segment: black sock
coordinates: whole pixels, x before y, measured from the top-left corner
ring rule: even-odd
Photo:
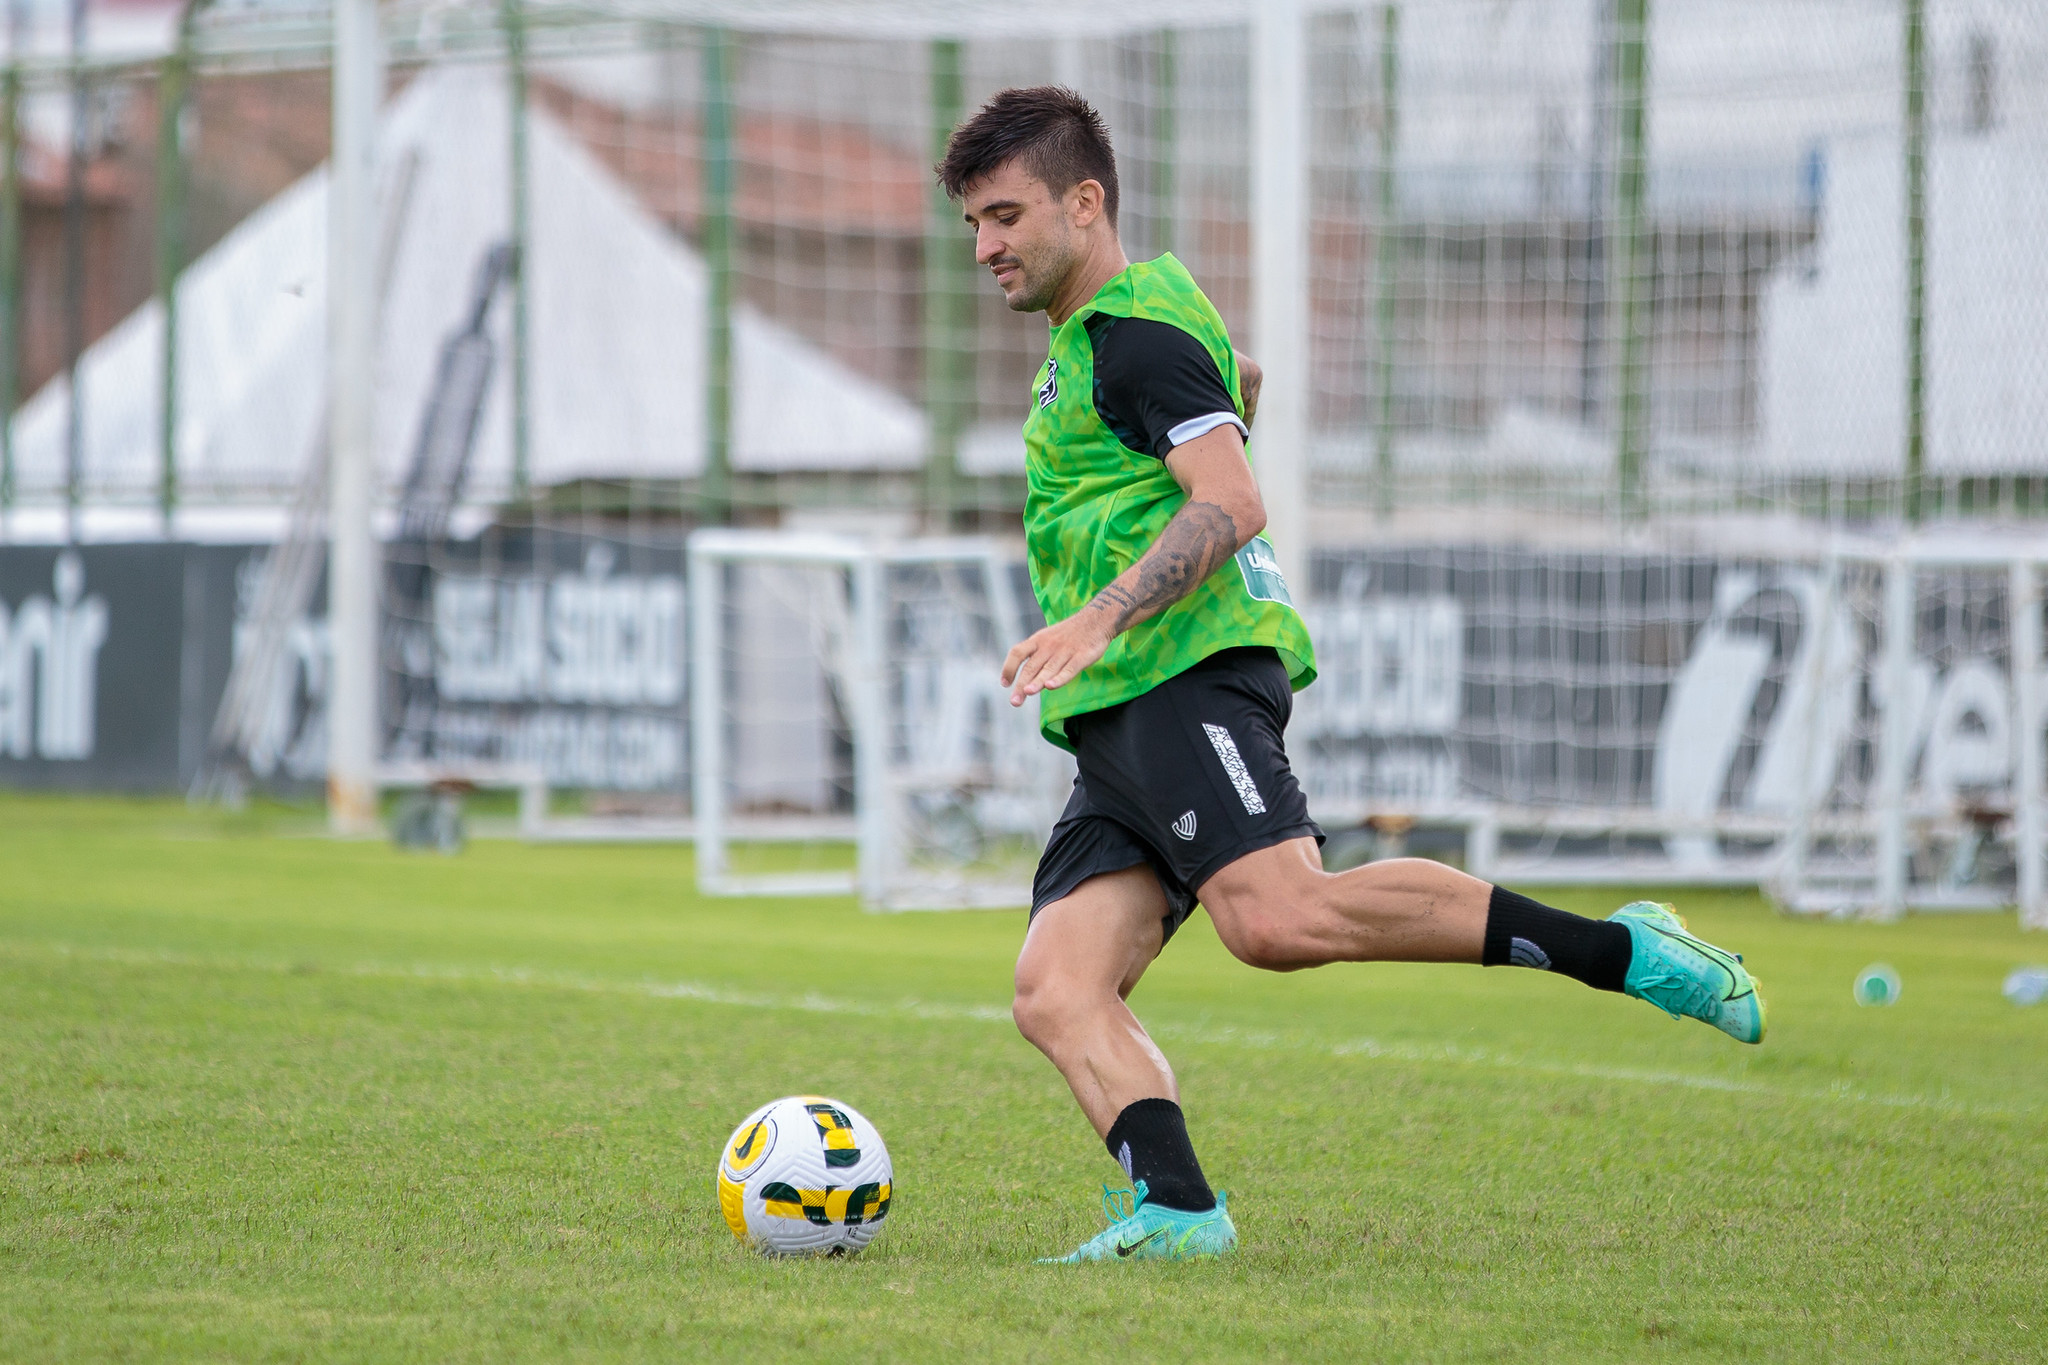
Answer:
[[[1121,1111],[1106,1137],[1106,1146],[1132,1181],[1145,1180],[1148,1190],[1147,1202],[1182,1211],[1201,1212],[1214,1208],[1215,1199],[1195,1156],[1180,1107],[1170,1099],[1150,1098],[1136,1101]]]
[[[1623,924],[1585,918],[1540,904],[1529,898],[1497,886],[1492,889],[1482,955],[1484,966],[1516,965],[1566,974],[1596,989],[1621,992],[1632,957],[1632,938]]]

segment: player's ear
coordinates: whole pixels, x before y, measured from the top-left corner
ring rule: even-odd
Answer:
[[[1075,228],[1086,228],[1102,216],[1105,194],[1101,183],[1093,179],[1082,179],[1068,193],[1070,220]]]

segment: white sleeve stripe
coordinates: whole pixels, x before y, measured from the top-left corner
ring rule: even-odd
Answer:
[[[1232,412],[1216,412],[1185,421],[1173,427],[1167,434],[1166,442],[1169,450],[1208,433],[1226,424],[1235,425],[1248,439],[1248,428],[1239,416]]]

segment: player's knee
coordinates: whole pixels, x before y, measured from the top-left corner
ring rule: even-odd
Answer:
[[[1251,932],[1235,956],[1248,965],[1262,970],[1287,972],[1318,964],[1306,958],[1292,935],[1276,927],[1262,927]]]
[[[1282,862],[1257,869],[1231,867],[1201,888],[1212,921],[1227,949],[1244,964],[1270,971],[1290,971],[1320,965],[1329,960],[1321,946],[1320,920],[1327,910],[1324,893],[1328,876],[1312,869]]]
[[[1013,1022],[1024,1037],[1042,1050],[1048,1049],[1056,1040],[1064,1022],[1071,1014],[1071,1002],[1066,998],[1070,994],[1044,972],[1035,970],[1027,963],[1019,962],[1011,1011]]]
[[[1296,919],[1271,897],[1240,899],[1233,907],[1228,928],[1219,922],[1219,935],[1233,955],[1248,966],[1270,971],[1290,971],[1314,964],[1307,956]]]

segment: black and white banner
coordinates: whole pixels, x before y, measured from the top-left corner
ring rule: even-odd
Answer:
[[[1912,603],[1912,649],[1895,702],[1887,695],[1878,569],[1695,555],[1410,547],[1318,554],[1307,600],[1322,678],[1299,697],[1289,745],[1316,812],[1339,823],[1371,810],[1491,806],[1636,810],[1683,824],[1724,812],[1774,813],[1825,800],[1852,800],[1874,780],[1875,742],[1888,701],[1902,709],[1913,789],[1931,803],[1997,802],[2011,788],[2018,749],[2008,576],[2004,567],[1918,573]],[[534,764],[558,787],[682,794],[688,787],[683,537],[630,538],[508,532],[419,554],[388,546],[383,710],[389,758]],[[0,548],[0,784],[23,787],[175,790],[193,779],[236,651],[249,649],[265,549],[159,545]],[[323,774],[328,637],[319,605],[289,627],[250,766],[267,782],[316,783]],[[917,692],[930,709],[982,704],[972,687]],[[951,734],[945,714],[909,726],[915,734]]]
[[[681,792],[687,785],[684,697],[686,674],[682,538],[620,540],[545,535],[445,547],[432,556],[423,591],[412,597],[396,588],[387,599],[387,716],[391,758],[510,763],[538,767],[553,786],[636,792]],[[395,583],[408,578],[402,565],[394,568]]]
[[[236,570],[249,552],[240,548],[149,544],[0,547],[0,784],[15,787],[148,790],[176,788],[190,779],[203,755],[205,736],[228,669]]]

